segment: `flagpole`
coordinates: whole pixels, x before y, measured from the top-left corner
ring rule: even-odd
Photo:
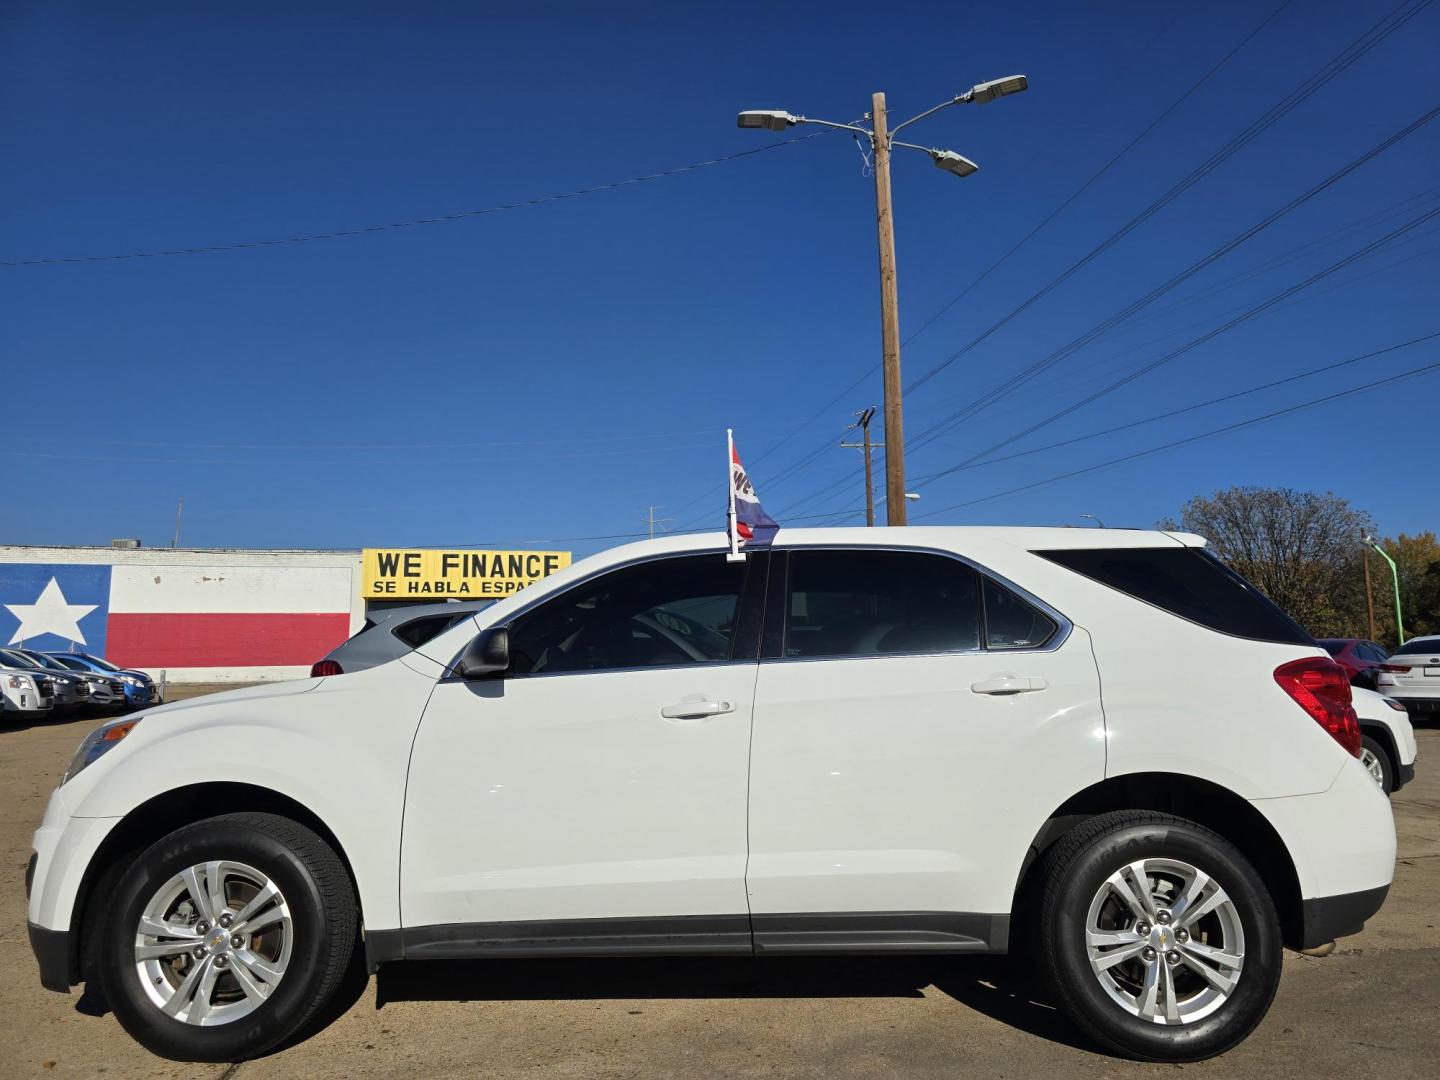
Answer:
[[[727,427],[727,450],[726,457],[727,471],[726,488],[728,493],[727,512],[727,528],[729,544],[728,561],[736,561],[744,557],[739,552],[735,492],[733,430]]]

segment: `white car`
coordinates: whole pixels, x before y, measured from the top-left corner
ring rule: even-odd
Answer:
[[[0,666],[0,711],[34,715],[51,712],[55,702],[54,683],[40,673],[31,669],[6,666]]]
[[[1152,1060],[1198,1060],[1236,1045],[1264,1017],[1280,979],[1282,945],[1310,950],[1357,931],[1382,904],[1394,871],[1395,837],[1389,803],[1359,760],[1361,737],[1345,673],[1291,620],[1184,534],[1065,528],[785,529],[775,547],[729,560],[721,536],[660,538],[591,557],[470,617],[397,660],[352,674],[257,687],[164,706],[97,728],[79,747],[35,834],[27,919],[44,986],[57,990],[98,978],[119,1022],[146,1047],[171,1058],[231,1061],[262,1054],[300,1029],[331,996],[356,946],[374,967],[405,959],[558,956],[1003,953],[1023,942],[1039,962],[1058,1004],[1107,1049]]]
[[[1413,728],[1404,705],[1379,693],[1352,686],[1353,703],[1359,721],[1362,739],[1361,762],[1387,795],[1399,789],[1414,778],[1417,749]]]
[[[1398,701],[1412,713],[1432,713],[1440,711],[1440,634],[1413,638],[1401,645],[1381,666],[1377,675],[1377,691]]]

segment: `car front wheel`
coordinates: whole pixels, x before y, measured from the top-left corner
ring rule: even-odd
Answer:
[[[210,818],[174,831],[144,852],[121,878],[100,930],[99,974],[108,1000],[126,1031],[153,1052],[177,1060],[238,1061],[265,1053],[296,1032],[335,992],[352,954],[357,930],[356,902],[348,874],[335,852],[314,832],[284,817],[242,812]]]
[[[1222,1053],[1243,1040],[1268,1012],[1281,972],[1281,935],[1275,907],[1258,874],[1241,853],[1216,833],[1183,819],[1153,812],[1125,811],[1101,815],[1077,826],[1047,853],[1040,915],[1039,956],[1042,972],[1060,1004],[1085,1032],[1111,1050],[1147,1061],[1194,1061]]]

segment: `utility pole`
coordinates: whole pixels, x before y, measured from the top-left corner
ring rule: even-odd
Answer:
[[[181,520],[184,498],[180,495],[177,506],[175,532],[170,546],[174,548],[178,547],[178,543],[180,536]]]
[[[656,518],[655,511],[663,508],[658,506],[649,506],[647,509],[647,514],[643,521],[647,524],[649,532],[649,538],[654,539],[657,525],[661,527],[662,531],[665,524],[674,520],[673,518]]]
[[[900,342],[890,166],[890,152],[885,93],[876,91],[872,98],[874,164],[881,304],[886,495],[887,525],[902,526],[908,522],[905,490],[902,385],[900,367]]]
[[[875,406],[871,406],[857,414],[857,423],[850,425],[851,429],[858,427],[862,430],[863,438],[862,443],[840,443],[841,447],[861,449],[863,453],[865,486],[866,512],[866,527],[874,527],[874,501],[872,471],[872,445],[870,435],[870,423],[876,410]]]
[[[1365,589],[1367,606],[1369,641],[1376,641],[1376,627],[1371,574],[1369,559],[1369,547],[1362,549],[1362,556],[1364,571]]]
[[[794,115],[782,110],[745,110],[737,115],[739,128],[781,131],[796,124],[813,124],[863,135],[869,142],[873,153],[881,300],[887,526],[904,526],[907,522],[904,458],[903,412],[895,248],[890,170],[891,148],[898,147],[923,152],[939,168],[959,178],[973,174],[979,166],[958,153],[899,141],[895,137],[902,129],[954,104],[985,104],[1028,89],[1028,79],[1020,74],[980,83],[890,129],[884,92],[872,94],[871,128]]]

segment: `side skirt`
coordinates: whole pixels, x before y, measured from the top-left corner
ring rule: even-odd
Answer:
[[[528,921],[432,925],[394,930],[366,930],[365,943],[368,965],[372,973],[381,963],[403,959],[446,959],[542,957],[622,957],[660,955],[940,954],[997,954],[1008,950],[1009,915],[938,912],[844,912]]]

